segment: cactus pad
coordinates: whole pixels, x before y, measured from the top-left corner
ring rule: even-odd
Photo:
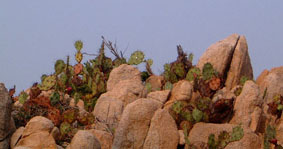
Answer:
[[[53,75],[49,75],[51,76],[48,76],[44,79],[42,83],[39,87],[41,90],[49,90],[53,87],[55,86],[56,82],[56,77]]]
[[[55,69],[55,73],[58,74],[62,73],[65,68],[66,65],[64,61],[62,60],[57,60],[54,67]]]
[[[137,65],[143,62],[144,60],[144,53],[141,51],[134,51],[136,52],[132,53],[130,58],[128,62],[130,65]]]
[[[83,55],[80,51],[76,53],[76,60],[79,64],[81,62],[83,58]]]
[[[81,40],[77,40],[79,41],[76,41],[74,45],[77,50],[80,51],[83,47],[83,42]]]
[[[19,96],[19,101],[22,105],[23,104],[27,101],[28,95],[26,92],[22,91]]]

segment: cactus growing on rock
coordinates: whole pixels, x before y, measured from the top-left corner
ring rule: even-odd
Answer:
[[[56,76],[54,75],[49,75],[51,76],[47,76],[43,81],[41,85],[39,85],[39,87],[40,89],[45,91],[48,90],[49,90],[55,86],[56,82]]]
[[[133,52],[128,62],[130,65],[137,65],[143,62],[144,60],[144,53],[143,52],[138,50],[139,51],[135,51],[134,54]]]
[[[57,60],[54,67],[55,68],[55,72],[57,75],[63,72],[66,66],[65,62],[62,60]]]

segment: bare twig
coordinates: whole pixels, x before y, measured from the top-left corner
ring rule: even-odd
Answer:
[[[99,56],[96,54],[90,54],[85,52],[81,54],[85,55],[94,56]]]
[[[108,41],[103,37],[105,36],[102,36],[103,42],[110,51],[115,57],[119,59],[123,59],[124,57],[123,58],[123,54],[120,50],[120,53],[117,49],[116,41],[114,44],[110,41]]]
[[[150,76],[153,75],[154,75],[154,74],[148,62],[146,62],[146,69]]]

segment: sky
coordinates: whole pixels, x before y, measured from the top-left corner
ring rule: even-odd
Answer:
[[[164,64],[175,60],[177,56],[176,45],[181,44],[186,52],[194,54],[194,64],[196,64],[199,58],[211,44],[223,39],[234,33],[246,36],[255,78],[265,69],[269,69],[283,65],[283,37],[283,0],[239,0],[235,1],[221,0],[144,0],[140,1],[130,0],[105,0],[101,1],[93,0],[55,0],[42,1],[36,0],[0,0],[0,82],[4,82],[7,88],[12,88],[15,84],[17,87],[17,93],[28,88],[35,82],[39,81],[42,74],[51,74],[54,70],[54,64],[57,59],[66,59],[66,55],[70,55],[72,64],[76,64],[74,56],[76,51],[73,45],[76,40],[82,40],[84,44],[83,52],[96,54],[100,46],[102,35],[109,40],[117,43],[118,49],[125,52],[125,57],[129,57],[132,52],[136,50],[143,50],[147,58],[154,59],[153,69],[156,74],[162,73]],[[84,60],[94,58],[90,56],[86,56]],[[108,50],[107,55],[114,58]]]

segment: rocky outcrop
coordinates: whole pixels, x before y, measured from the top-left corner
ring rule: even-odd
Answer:
[[[235,49],[230,66],[225,84],[228,89],[232,89],[235,86],[239,84],[240,84],[240,80],[243,75],[249,79],[253,79],[253,71],[252,67],[248,50],[248,47],[246,39],[244,36],[240,36],[240,37]]]
[[[149,130],[144,144],[143,149],[152,149],[156,148],[161,149],[165,149],[169,148],[172,149],[177,148],[179,141],[179,134],[175,121],[171,116],[168,111],[163,109],[160,109],[156,111],[151,121]]]
[[[99,130],[98,130],[93,129],[89,130],[97,139],[99,142],[101,146],[101,149],[111,149],[112,144],[113,136],[109,133],[108,132]]]
[[[22,134],[22,136],[21,138],[16,145],[16,147],[21,146],[21,147],[38,148],[57,148],[56,142],[55,141],[51,133],[51,129],[52,130],[54,126],[51,120],[48,119],[40,116],[35,116],[37,117],[32,118],[27,124]]]
[[[263,103],[263,100],[260,95],[260,91],[258,85],[257,85],[252,81],[247,81],[244,86],[241,93],[236,99],[234,107],[234,115],[231,121],[229,122],[232,124],[240,124],[243,126],[251,128],[252,131],[256,132],[260,124],[260,120],[262,112],[261,108]]]
[[[12,149],[14,148],[22,136],[24,129],[24,127],[21,127],[17,129],[13,134],[11,138],[10,146],[11,148]]]
[[[156,91],[161,90],[162,86],[162,84],[164,81],[164,77],[162,76],[153,75],[149,77],[146,81],[146,83],[150,83],[151,87],[151,91]]]
[[[133,148],[137,149],[141,149],[142,148],[148,132],[149,126],[151,119],[152,118],[154,113],[157,109],[161,108],[162,104],[160,102],[153,100],[142,98],[141,98],[132,103],[128,104],[123,113],[117,129],[114,136],[114,141],[112,147],[112,149],[121,149],[119,148],[128,149]]]
[[[86,130],[79,130],[75,135],[73,138],[69,147],[71,149],[101,149],[101,146],[97,138],[90,132]]]
[[[14,124],[11,116],[12,108],[12,101],[4,84],[2,83],[0,83],[0,121],[0,148],[4,149],[8,149],[9,147],[10,142],[10,138],[12,134],[15,130],[15,124]]]
[[[213,135],[218,136],[222,130],[223,131],[232,132],[232,129],[238,125],[228,124],[220,124],[202,123],[196,123],[190,132],[189,135],[189,141],[193,144],[202,144],[199,142],[202,142],[206,144],[208,143],[208,138],[210,134],[215,134]],[[257,149],[261,148],[262,142],[261,138],[254,133],[253,131],[248,128],[243,127],[244,135],[242,139],[238,141],[232,142],[231,142],[224,148],[231,149],[253,149],[257,148]]]
[[[148,99],[153,99],[160,102],[164,104],[168,99],[168,98],[170,94],[170,90],[165,90],[161,91],[158,91],[150,92],[147,96]]]

